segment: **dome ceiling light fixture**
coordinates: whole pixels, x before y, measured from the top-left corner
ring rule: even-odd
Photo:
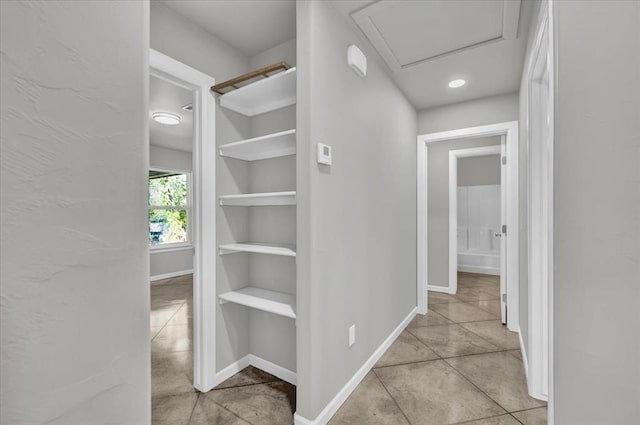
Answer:
[[[458,88],[464,86],[466,83],[467,82],[463,79],[456,79],[449,82],[448,85],[451,88]]]
[[[153,120],[161,124],[168,125],[178,125],[181,121],[181,117],[175,114],[166,112],[154,112],[152,115]]]

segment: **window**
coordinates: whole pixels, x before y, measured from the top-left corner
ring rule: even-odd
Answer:
[[[149,240],[150,246],[167,246],[171,244],[186,244],[190,242],[189,220],[190,216],[190,177],[188,173],[163,170],[149,170]]]

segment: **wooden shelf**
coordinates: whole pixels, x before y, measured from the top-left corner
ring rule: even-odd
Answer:
[[[247,242],[245,243],[236,243],[220,245],[219,248],[219,254],[223,255],[242,252],[283,256],[294,257],[296,256],[295,245],[279,244],[271,244],[251,242]]]
[[[253,161],[291,155],[296,154],[296,130],[292,129],[276,133],[226,144],[218,147],[220,156],[233,158],[248,161]]]
[[[247,116],[253,116],[279,109],[296,103],[296,68],[295,67],[285,71],[247,85],[220,96],[220,106],[229,109]]]
[[[219,295],[219,303],[224,304],[229,302],[287,317],[296,319],[296,304],[294,295],[249,286],[244,288]]]
[[[296,204],[296,191],[287,191],[285,192],[277,192],[261,193],[247,194],[229,195],[219,196],[219,202],[221,206],[271,206],[292,205]]]

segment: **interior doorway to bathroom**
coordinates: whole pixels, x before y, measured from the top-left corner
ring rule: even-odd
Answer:
[[[518,330],[518,234],[508,229],[517,229],[518,215],[518,184],[517,121],[422,135],[418,139],[418,312],[426,311],[428,292],[441,292],[460,297],[471,291],[477,299],[476,288],[469,288],[477,279],[468,279],[459,283],[458,272],[478,274],[493,282],[493,292],[485,298],[495,303],[494,310],[510,330]],[[488,184],[469,184],[469,166],[477,165],[494,166],[479,182]],[[470,206],[475,213],[469,216]]]
[[[454,178],[449,180],[449,199],[455,198],[455,204],[450,212],[451,225],[456,231],[456,255],[450,260],[455,262],[457,279],[457,295],[474,300],[482,306],[493,311],[499,311],[502,323],[506,325],[506,303],[501,302],[502,295],[506,294],[504,250],[502,227],[506,215],[504,178],[501,161],[503,137],[493,136],[494,145],[469,149],[451,150],[449,154],[453,161],[451,165],[450,174],[454,174]]]

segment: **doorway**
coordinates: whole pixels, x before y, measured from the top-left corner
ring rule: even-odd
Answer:
[[[508,230],[518,228],[518,122],[509,122],[422,135],[418,136],[418,182],[418,222],[417,295],[418,313],[423,314],[427,313],[429,280],[428,249],[429,242],[428,201],[429,180],[428,175],[428,145],[465,138],[477,138],[495,136],[504,137],[502,156],[504,164],[504,182],[505,214],[503,223],[505,227],[500,229],[503,234],[500,240],[506,261],[503,267],[507,270],[504,274],[504,308],[508,311],[506,322],[508,329],[517,332],[519,328],[518,319],[519,298],[518,293],[518,265],[519,249],[518,232]],[[457,204],[457,196],[449,197],[449,218],[448,222],[449,240],[448,259],[448,291],[457,291],[457,224],[451,225],[457,221],[457,216],[451,221],[451,202],[456,210]],[[449,156],[449,182],[457,178],[457,174],[451,179],[452,168],[457,170],[457,155]],[[454,159],[455,165],[451,165]]]
[[[488,146],[464,149],[449,150],[449,285],[452,294],[458,293],[458,276],[477,285],[466,285],[462,291],[482,291],[483,287],[479,283],[483,275],[487,285],[484,289],[490,292],[484,297],[482,293],[474,294],[483,299],[489,299],[495,296],[493,289],[498,289],[501,321],[503,325],[507,323],[506,293],[506,264],[505,239],[503,235],[503,224],[506,220],[506,191],[504,166],[501,159],[504,155],[504,137],[494,136],[496,144]],[[499,288],[492,288],[496,282]],[[468,273],[482,276],[472,276]],[[494,276],[498,276],[497,282]]]
[[[192,325],[189,329],[190,347],[182,347],[192,350],[192,361],[183,359],[179,362],[183,368],[192,369],[179,371],[176,376],[184,378],[193,375],[193,380],[181,383],[205,392],[215,386],[215,347],[213,338],[215,326],[215,286],[204,282],[215,282],[215,262],[203,260],[215,256],[216,249],[215,230],[215,117],[215,99],[210,89],[215,83],[215,79],[150,48],[149,57],[150,77],[156,85],[170,84],[171,89],[183,93],[188,92],[186,104],[181,99],[179,107],[184,109],[184,117],[190,116],[192,121],[190,141],[192,149],[190,160],[182,159],[183,163],[171,162],[177,166],[158,164],[159,160],[167,161],[167,152],[158,151],[156,156],[150,161],[152,168],[150,175],[159,175],[174,179],[172,188],[186,186],[186,199],[177,200],[170,196],[169,205],[151,206],[150,211],[174,211],[163,222],[158,214],[150,214],[150,241],[155,237],[151,231],[163,234],[166,226],[172,226],[171,235],[164,236],[173,246],[164,252],[185,251],[192,257],[192,304],[186,308],[191,309]],[[154,112],[170,112],[163,119],[176,122],[175,114],[170,111],[150,111],[150,119]],[[186,218],[187,226],[182,228],[182,218]],[[154,217],[162,226],[152,224]],[[188,312],[184,320],[189,327]],[[172,386],[177,382],[173,379],[169,379]],[[190,140],[182,140],[185,146]]]

